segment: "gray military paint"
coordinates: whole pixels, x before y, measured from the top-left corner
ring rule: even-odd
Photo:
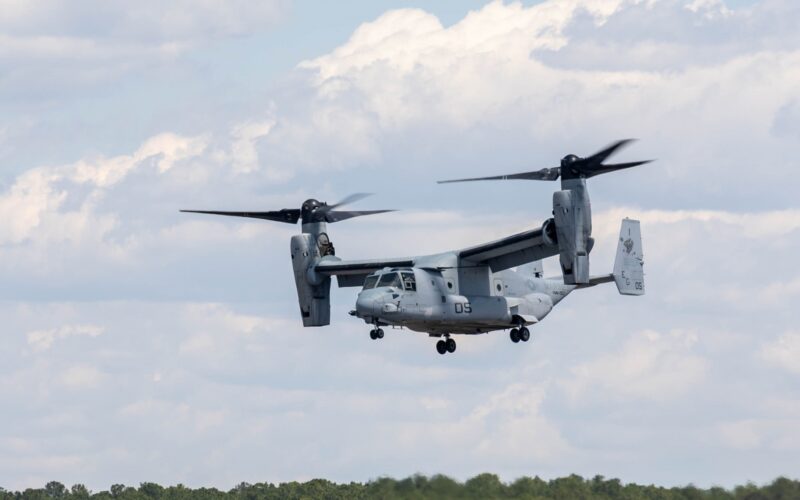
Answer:
[[[589,271],[589,256],[593,246],[591,208],[586,181],[593,176],[644,164],[648,161],[604,165],[605,159],[632,140],[621,140],[586,158],[570,155],[563,158],[559,167],[508,175],[441,181],[448,182],[495,180],[561,180],[561,189],[553,194],[553,218],[546,220],[540,228],[515,234],[499,240],[460,250],[425,256],[369,260],[343,260],[337,257],[326,224],[364,215],[383,213],[389,210],[345,211],[335,209],[368,196],[360,192],[332,205],[313,199],[306,200],[300,208],[261,212],[185,211],[197,213],[256,218],[287,223],[302,222],[302,234],[291,237],[290,250],[301,316],[304,327],[323,326],[330,324],[330,279],[336,275],[339,287],[363,286],[352,314],[373,325],[372,339],[383,338],[382,326],[399,326],[436,336],[447,336],[447,343],[439,342],[436,349],[442,354],[455,351],[455,342],[448,337],[452,334],[478,334],[510,328],[513,342],[529,340],[528,327],[540,321],[565,297],[574,290],[614,281],[622,295],[644,295],[643,258],[639,221],[623,219],[613,272],[607,275],[591,277]],[[541,259],[558,255],[563,277],[557,279],[541,278]]]
[[[434,335],[457,334],[477,334],[535,324],[545,318],[556,305],[574,290],[614,281],[622,295],[642,295],[644,291],[642,246],[638,221],[626,219],[622,221],[613,274],[589,278],[584,285],[565,284],[562,279],[549,279],[535,276],[536,270],[541,268],[540,262],[514,270],[510,269],[488,274],[488,280],[484,279],[483,266],[462,268],[450,267],[439,268],[423,266],[428,259],[439,262],[456,257],[456,253],[417,258],[420,264],[407,268],[383,268],[374,274],[380,276],[396,273],[412,272],[416,280],[416,290],[409,290],[404,286],[388,286],[363,289],[358,296],[354,315],[368,323],[383,326],[400,326]],[[481,271],[465,274],[459,272],[464,269]]]

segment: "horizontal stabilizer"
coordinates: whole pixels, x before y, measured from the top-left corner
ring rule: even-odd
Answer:
[[[589,282],[585,284],[581,284],[577,285],[577,288],[580,289],[592,287],[601,284],[609,283],[615,281],[614,274],[607,274],[609,275],[596,276],[592,276],[589,278]]]

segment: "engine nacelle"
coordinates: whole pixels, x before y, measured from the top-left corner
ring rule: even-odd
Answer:
[[[560,254],[560,262],[565,284],[585,284],[589,282],[589,253],[591,241],[591,217],[588,199],[582,196],[583,193],[570,189],[555,192],[553,196],[553,209],[557,238]]]
[[[305,327],[314,326],[324,326],[330,324],[330,292],[331,278],[314,273],[313,268],[320,259],[319,249],[314,235],[305,233],[291,237],[290,247],[295,281],[303,324]]]
[[[557,231],[555,221],[553,218],[550,218],[545,221],[542,226],[542,235],[544,243],[549,246],[557,246],[558,240]]]

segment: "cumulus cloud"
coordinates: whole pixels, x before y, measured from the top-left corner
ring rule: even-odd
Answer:
[[[800,439],[797,438],[795,430],[800,420],[796,418],[774,418],[766,417],[758,419],[747,419],[720,423],[715,430],[717,438],[721,441],[723,445],[732,450],[752,453],[761,450],[783,453],[800,450]]]
[[[800,374],[800,333],[792,332],[786,332],[778,338],[772,341],[764,343],[761,348],[759,353],[764,361],[777,367],[792,373]]]
[[[267,136],[274,125],[274,122],[257,122],[253,123],[246,123],[238,125],[233,129],[231,134],[234,140],[231,146],[231,154],[233,161],[233,167],[236,171],[245,173],[254,171],[259,168],[258,161],[259,159],[256,147],[256,141],[261,138]]]
[[[283,20],[288,12],[288,0],[267,0],[258,2],[205,0],[201,1],[141,2],[128,1],[100,4],[94,1],[35,0],[31,1],[3,0],[0,5],[0,101],[16,110],[22,102],[29,103],[28,112],[10,116],[9,124],[17,128],[20,119],[34,120],[37,124],[43,119],[29,110],[39,110],[42,102],[60,102],[67,107],[76,96],[92,96],[105,90],[105,86],[117,84],[144,74],[170,70],[193,50],[220,40],[266,32]]]
[[[56,340],[62,340],[69,337],[80,336],[96,337],[104,333],[105,329],[102,327],[94,325],[68,325],[56,329],[40,330],[31,331],[26,334],[28,342],[35,350],[40,351],[50,349]]]
[[[42,240],[80,239],[81,233],[99,231],[101,236],[112,228],[115,223],[113,219],[95,211],[96,206],[107,189],[121,182],[136,168],[153,166],[161,173],[167,171],[178,161],[197,156],[206,147],[203,137],[188,138],[166,133],[147,140],[133,154],[79,161],[73,164],[56,167],[42,167],[26,171],[17,178],[7,191],[0,196],[0,245],[18,244],[34,236],[37,231]],[[60,210],[70,196],[79,197],[80,201],[72,200],[74,209]],[[88,186],[88,191],[81,192],[84,186]]]
[[[257,315],[217,304],[102,303],[98,305],[72,305],[67,314],[72,317],[96,317],[100,309],[110,322],[104,345],[71,346],[64,342],[67,358],[34,353],[41,362],[29,370],[20,359],[6,366],[15,379],[0,376],[0,395],[16,399],[18,390],[41,386],[38,402],[30,408],[21,401],[11,419],[18,423],[13,439],[0,433],[0,441],[13,443],[18,460],[3,466],[8,471],[27,470],[44,457],[66,455],[90,428],[99,440],[83,445],[80,464],[62,464],[61,473],[75,480],[89,468],[106,474],[121,470],[133,471],[122,479],[133,482],[141,473],[154,480],[234,482],[259,479],[265,458],[274,464],[273,474],[294,476],[327,472],[352,478],[352,468],[362,468],[371,457],[392,456],[398,448],[382,444],[395,441],[400,449],[431,441],[431,426],[413,416],[441,419],[441,431],[432,437],[438,445],[434,455],[444,460],[454,444],[466,453],[460,464],[478,471],[488,453],[497,464],[519,462],[530,445],[536,443],[536,459],[544,463],[560,457],[569,447],[542,411],[545,387],[503,383],[498,393],[479,376],[473,388],[481,393],[466,399],[432,388],[420,390],[434,377],[456,379],[460,369],[453,367],[425,367],[412,358],[397,359],[397,351],[416,350],[421,337],[397,336],[398,346],[369,353],[351,347],[354,343],[374,347],[359,328],[339,323],[332,332],[304,332],[301,326],[280,316]],[[216,447],[215,457],[198,465],[200,475],[166,464],[160,473],[136,463],[141,453],[167,458],[177,454],[159,443],[169,443],[198,450]],[[411,472],[422,465],[434,473],[436,464],[414,462],[410,455],[394,470]],[[31,312],[58,317],[65,313],[50,305],[41,305]],[[169,335],[143,334],[153,323],[169,329]],[[13,338],[0,353],[22,348]],[[365,381],[364,373],[374,373],[381,380]],[[365,414],[377,425],[364,427]],[[73,397],[75,390],[86,394],[78,400]],[[221,467],[221,463],[235,463],[235,468]],[[319,452],[320,443],[332,452]],[[13,320],[25,315],[18,309]],[[49,402],[45,412],[39,404]],[[37,417],[27,420],[28,411]],[[438,356],[431,348],[429,357]]]
[[[504,459],[528,460],[532,457],[537,460],[548,461],[562,457],[570,452],[570,446],[558,430],[557,426],[543,415],[542,406],[547,391],[544,386],[531,386],[526,383],[517,383],[492,396],[487,402],[477,407],[454,426],[457,433],[462,433],[455,439],[468,439],[468,436],[480,436],[472,452],[478,457],[493,459],[500,457]]]
[[[437,139],[481,134],[505,145],[504,134],[512,134],[518,141],[506,157],[530,151],[565,153],[564,146],[598,147],[598,127],[607,139],[633,135],[650,139],[649,152],[661,160],[656,168],[650,168],[661,193],[672,190],[676,178],[692,186],[672,198],[683,201],[685,193],[730,199],[752,190],[753,177],[741,178],[732,173],[759,169],[758,184],[773,185],[792,173],[785,158],[790,156],[794,144],[771,133],[777,115],[787,116],[786,106],[798,98],[796,83],[800,41],[790,36],[779,50],[766,50],[748,43],[704,61],[694,57],[697,46],[722,46],[739,41],[739,30],[778,18],[780,11],[766,7],[708,18],[709,12],[727,12],[722,4],[673,2],[545,2],[531,6],[494,2],[446,28],[433,16],[421,10],[392,11],[360,27],[346,43],[328,54],[299,65],[314,73],[320,113],[337,102],[359,100],[356,118],[373,121],[378,128],[397,135],[435,125]],[[615,31],[629,35],[603,53],[570,55],[571,48],[582,45],[599,46],[592,37],[612,39]],[[677,22],[696,37],[687,48],[678,36],[665,37]],[[681,66],[648,67],[643,61],[664,61],[680,49]],[[655,34],[664,33],[665,39],[652,43],[640,25],[659,27]],[[615,61],[643,50],[642,58],[621,68]],[[651,190],[653,184],[637,186],[664,204],[674,203]],[[749,144],[742,148],[730,147],[732,137],[748,137]],[[716,191],[721,179],[725,179],[725,191]],[[488,150],[477,158],[492,158]],[[662,22],[667,13],[675,22]],[[375,140],[368,136],[362,140],[368,144]],[[713,30],[704,24],[717,22]]]
[[[96,387],[101,381],[103,377],[102,372],[95,367],[87,365],[76,365],[69,368],[61,374],[60,379],[61,384],[71,389],[84,389]]]
[[[649,224],[669,225],[683,223],[700,223],[710,225],[731,227],[743,238],[754,240],[763,240],[769,238],[779,238],[790,235],[800,229],[800,209],[790,209],[771,211],[748,212],[740,211],[705,210],[657,210],[637,209],[630,207],[620,207],[603,212],[598,218],[601,231],[609,233],[608,224],[615,222],[632,213],[637,213],[636,217],[644,223]]]
[[[143,241],[128,234],[119,246],[114,231],[147,213],[154,200],[133,199],[123,214],[117,212],[121,200],[118,195],[132,189],[143,181],[158,185],[198,185],[212,191],[215,180],[228,178],[259,168],[259,157],[251,142],[269,133],[269,125],[246,123],[234,127],[233,137],[214,140],[209,135],[187,136],[165,133],[147,139],[132,153],[109,157],[98,156],[59,166],[46,166],[30,169],[17,176],[5,191],[0,193],[0,247],[13,250],[16,246],[24,245],[47,248],[63,244],[79,246],[88,241],[100,246],[97,250],[108,256],[128,248],[134,248]],[[197,236],[191,229],[196,224],[185,218],[182,224],[168,224],[157,237],[170,239]],[[163,224],[156,223],[154,228],[149,228],[140,237],[146,239],[152,231]],[[246,236],[251,227],[239,228],[241,236]]]
[[[691,456],[729,465],[753,461],[723,451],[795,450],[789,430],[797,417],[796,401],[768,402],[791,393],[764,364],[795,374],[797,338],[790,326],[800,277],[790,267],[800,235],[800,218],[788,185],[798,126],[796,6],[775,0],[742,11],[714,1],[567,1],[533,4],[493,2],[447,27],[423,9],[396,9],[360,26],[342,46],[300,64],[286,83],[234,121],[190,133],[159,133],[115,154],[54,162],[8,175],[0,189],[0,275],[5,285],[0,310],[7,331],[21,332],[0,347],[0,396],[17,408],[8,418],[18,436],[0,435],[15,457],[0,457],[1,474],[24,486],[41,485],[19,479],[36,469],[103,488],[109,475],[128,470],[127,483],[149,480],[230,486],[240,481],[285,480],[316,474],[345,480],[423,472],[482,472],[489,465],[509,479],[528,472],[529,457],[543,474],[597,473],[598,463],[627,480],[732,483],[741,477],[672,467]],[[537,226],[549,215],[552,184],[434,186],[433,179],[553,166],[569,147],[584,155],[617,137],[642,136],[634,151],[660,160],[640,169],[590,181],[595,210],[593,272],[610,270],[620,218],[628,216],[642,220],[649,295],[636,300],[618,296],[612,285],[574,293],[535,329],[536,341],[519,347],[500,334],[459,339],[458,356],[441,359],[426,336],[393,329],[381,343],[368,341],[366,327],[347,316],[355,291],[334,289],[334,322],[326,329],[302,329],[298,321],[286,241],[297,227],[177,214],[179,208],[247,210],[293,208],[311,195],[331,202],[352,191],[379,190],[375,208],[414,208],[405,212],[339,224],[330,230],[340,256],[357,258],[445,251]],[[120,54],[129,71],[137,57],[169,59],[204,40],[252,32],[263,17],[235,3],[222,15],[216,2],[201,3],[190,16],[149,17],[151,4],[110,6],[91,17],[71,13],[53,27],[65,4],[15,2],[0,10],[1,47],[20,47],[38,60],[81,61],[91,68]],[[786,334],[771,341],[759,336],[766,316]],[[203,458],[184,469],[186,453]],[[663,444],[664,454],[654,458],[653,443]],[[0,62],[17,57],[0,48]],[[12,140],[3,125],[0,140]]]
[[[736,449],[751,450],[759,447],[762,443],[762,438],[757,428],[757,421],[749,420],[734,422],[727,422],[719,425],[718,429],[719,435],[723,442],[729,446]]]
[[[573,401],[578,402],[599,388],[604,396],[622,399],[645,399],[657,402],[669,401],[702,383],[707,367],[707,360],[692,351],[692,346],[698,341],[695,333],[676,331],[664,334],[653,331],[646,331],[641,334],[631,337],[624,345],[620,351],[603,355],[592,361],[575,367],[571,371],[574,376],[563,385]]]
[[[55,35],[85,37],[120,37],[138,39],[176,39],[239,35],[263,28],[274,23],[284,12],[287,6],[286,2],[273,0],[257,2],[205,0],[199,2],[177,1],[166,4],[152,1],[138,2],[126,1],[100,6],[91,1],[68,2],[61,0],[37,0],[31,1],[3,0],[0,4],[0,30],[20,35]]]

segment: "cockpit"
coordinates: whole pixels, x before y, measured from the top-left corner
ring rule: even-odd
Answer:
[[[394,270],[379,271],[366,277],[363,288],[365,290],[374,288],[391,287],[412,292],[416,292],[416,280],[413,270]]]

